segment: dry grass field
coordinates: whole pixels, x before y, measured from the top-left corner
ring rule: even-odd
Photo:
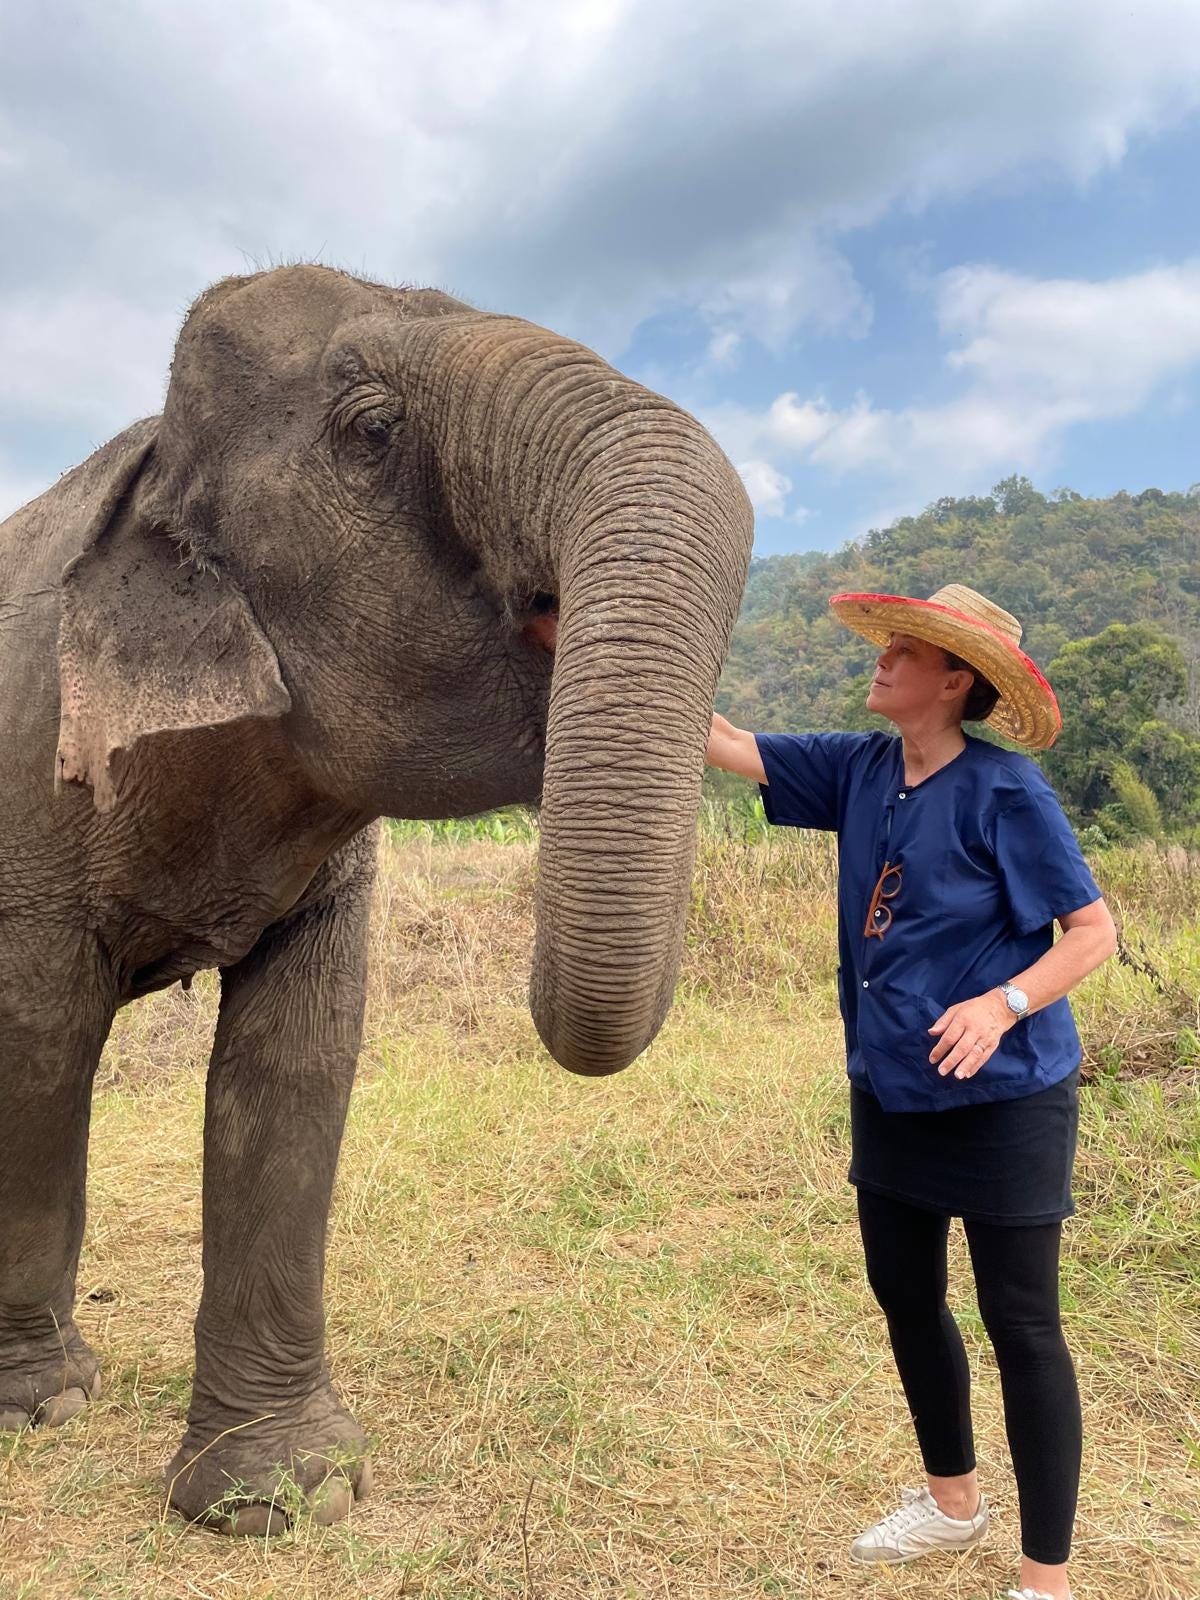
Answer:
[[[330,1530],[300,1521],[280,1539],[229,1541],[185,1525],[160,1508],[160,1470],[176,1444],[189,1393],[191,1321],[199,1292],[200,1136],[204,1064],[215,1011],[215,982],[163,994],[123,1012],[98,1076],[79,1323],[103,1360],[103,1399],[64,1429],[8,1437],[0,1449],[0,1600],[203,1598],[214,1600],[442,1600],[744,1597],[995,1600],[1015,1577],[1016,1513],[996,1383],[957,1239],[953,1291],[975,1370],[981,1468],[998,1514],[981,1551],[878,1574],[850,1566],[846,1541],[918,1473],[901,1394],[862,1274],[846,1170],[848,1128],[834,989],[833,860],[823,841],[792,835],[751,843],[709,832],[703,842],[681,998],[655,1047],[625,1075],[599,1082],[570,1079],[541,1053],[524,1006],[534,845],[407,829],[390,839],[382,859],[368,1032],[341,1165],[327,1271],[334,1376],[375,1443],[375,1494]],[[1090,1073],[1064,1279],[1066,1314],[1083,1388],[1087,1442],[1078,1534],[1077,1600],[1177,1600],[1200,1595],[1200,1049],[1197,1042],[1200,864],[1179,854],[1110,855],[1097,866],[1124,926],[1126,958],[1091,979],[1079,1003]]]

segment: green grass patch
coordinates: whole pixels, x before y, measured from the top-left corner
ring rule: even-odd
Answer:
[[[199,1195],[203,1074],[217,1000],[214,982],[157,996],[123,1013],[98,1077],[79,1323],[103,1360],[104,1398],[64,1430],[18,1436],[0,1447],[0,1595],[136,1600],[162,1596],[574,1600],[875,1593],[911,1600],[928,1593],[928,1572],[857,1575],[846,1564],[848,1538],[918,1472],[907,1415],[863,1272],[846,1169],[849,1128],[834,984],[834,861],[826,839],[752,836],[750,824],[704,831],[678,1003],[650,1051],[615,1080],[575,1080],[545,1058],[525,1010],[535,858],[533,831],[502,841],[409,826],[392,830],[381,865],[367,1038],[343,1150],[327,1258],[328,1345],[335,1380],[374,1442],[376,1492],[343,1524],[232,1544],[162,1515],[159,1476],[181,1433],[200,1280]],[[1130,960],[1097,973],[1077,998],[1092,1082],[1083,1090],[1076,1217],[1066,1228],[1064,1315],[1080,1374],[1087,1440],[1075,1587],[1116,1600],[1175,1600],[1200,1591],[1200,1280],[1200,1132],[1194,1004],[1200,978],[1193,867],[1176,856],[1114,853],[1095,864],[1117,907]],[[1014,1580],[1016,1510],[995,1376],[958,1231],[952,1236],[952,1296],[975,1371],[980,1464],[998,1513],[994,1539],[938,1576],[956,1600],[990,1600]]]

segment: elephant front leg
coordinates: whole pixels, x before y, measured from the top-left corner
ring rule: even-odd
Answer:
[[[324,1353],[323,1266],[326,1225],[338,1152],[361,1034],[365,982],[368,872],[365,868],[334,896],[268,933],[239,965],[222,973],[222,1001],[207,1091],[204,1170],[204,1288],[196,1325],[196,1373],[186,1435],[167,1471],[168,1500],[186,1516],[232,1533],[282,1530],[301,1497],[319,1521],[336,1521],[368,1487],[365,1437],[332,1388]]]
[[[92,1079],[114,1008],[97,970],[76,967],[53,973],[33,972],[39,983],[9,977],[16,969],[0,954],[0,1430],[63,1424],[101,1391],[97,1362],[74,1324],[75,1277],[84,1224],[86,1163]]]

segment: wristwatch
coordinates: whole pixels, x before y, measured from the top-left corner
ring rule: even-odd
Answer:
[[[1019,1018],[1024,1016],[1029,1008],[1029,1000],[1027,994],[1011,982],[1005,982],[999,985],[1000,990],[1004,997],[1009,1010]]]

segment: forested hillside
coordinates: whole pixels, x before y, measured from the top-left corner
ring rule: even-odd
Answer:
[[[1119,833],[1123,819],[1136,832],[1196,824],[1200,805],[1200,490],[1170,494],[1155,490],[1088,500],[1066,489],[1045,497],[1022,477],[1000,483],[990,496],[945,500],[828,555],[779,556],[755,561],[717,705],[743,727],[797,731],[874,725],[861,710],[872,650],[828,614],[827,598],[842,589],[926,596],[948,581],[977,588],[1023,620],[1025,647],[1055,684],[1068,727],[1046,766],[1080,820],[1106,818]],[[1124,769],[1153,791],[1140,824],[1116,809]]]

